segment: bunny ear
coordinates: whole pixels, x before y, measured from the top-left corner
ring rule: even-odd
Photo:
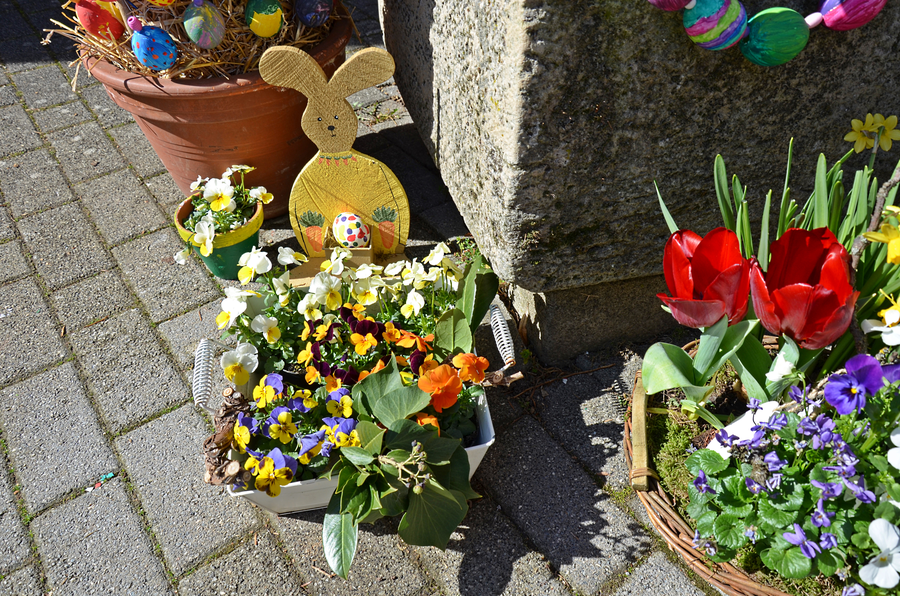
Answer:
[[[329,83],[329,91],[343,98],[347,97],[357,92],[383,82],[393,75],[395,65],[392,56],[385,50],[378,48],[367,48],[358,52],[336,70]]]
[[[308,97],[322,96],[327,84],[327,78],[321,66],[308,54],[294,47],[282,46],[268,48],[263,55],[259,64],[260,73],[264,81],[271,85],[291,88],[296,90]]]

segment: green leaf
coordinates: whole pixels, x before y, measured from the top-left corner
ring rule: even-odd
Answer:
[[[694,452],[685,462],[685,467],[696,477],[701,469],[709,476],[714,475],[728,467],[728,463],[717,453],[709,449],[702,449]]]
[[[359,447],[341,447],[340,452],[341,456],[345,457],[352,463],[357,466],[366,466],[374,461],[373,455],[366,450]]]
[[[426,440],[422,442],[423,450],[426,455],[426,463],[432,466],[437,466],[449,463],[451,457],[461,445],[460,440],[445,438],[438,436],[437,431],[432,431],[432,433]]]
[[[372,455],[378,455],[382,450],[383,437],[386,431],[369,422],[363,421],[357,425],[356,430],[363,448]]]
[[[769,260],[769,222],[771,206],[772,191],[767,192],[761,224],[761,233],[758,251],[758,261],[762,270],[766,273]]]
[[[735,516],[724,513],[718,517],[714,523],[714,535],[718,544],[722,545],[728,548],[738,549],[747,543],[748,539],[744,534],[744,526],[741,520]]]
[[[815,561],[819,571],[826,577],[834,575],[839,568],[843,567],[844,560],[835,553],[835,549],[826,549],[817,555]]]
[[[356,386],[362,386],[361,390],[366,396],[375,418],[384,426],[390,427],[393,422],[404,419],[421,410],[430,403],[431,397],[416,386],[404,387],[395,359],[391,358],[390,364],[383,370],[368,376]]]
[[[703,331],[699,343],[697,352],[693,359],[694,379],[700,379],[705,385],[704,375],[712,362],[724,338],[728,325],[727,315],[721,318],[718,322]]]
[[[458,293],[457,307],[463,314],[470,330],[470,334],[474,334],[488,310],[499,288],[499,280],[496,275],[487,265],[482,255],[478,255],[476,259],[467,266],[459,286]],[[471,349],[464,349],[468,353]]]
[[[827,204],[828,194],[826,178],[826,172],[827,164],[824,154],[820,154],[817,164],[812,219],[812,229],[827,227],[828,223],[828,208]]]
[[[851,543],[861,550],[867,550],[873,546],[873,542],[870,537],[866,528],[866,530],[856,532],[851,538]]]
[[[806,491],[809,487],[804,488],[804,485],[798,484],[794,484],[792,489],[787,483],[782,483],[780,495],[770,499],[770,503],[776,508],[787,511],[796,511],[800,509],[806,496]]]
[[[746,488],[745,477],[741,474],[735,474],[727,478],[723,479],[723,486],[726,492],[723,496],[734,501],[730,504],[736,507],[742,504],[751,502],[755,496]]]
[[[760,554],[763,563],[768,567],[776,571],[784,577],[792,579],[800,579],[806,577],[812,571],[812,561],[804,556],[798,546],[784,551],[773,548],[763,550]]]
[[[881,472],[887,471],[891,467],[886,457],[878,454],[873,454],[868,456],[869,462],[877,469]]]
[[[430,431],[410,420],[403,419],[396,421],[389,426],[384,438],[384,445],[385,449],[397,449],[409,451],[414,441],[423,442],[427,440],[431,435],[438,431]]]
[[[461,493],[467,499],[476,499],[482,497],[472,489],[469,479],[469,461],[465,449],[458,443],[457,448],[451,456],[448,464],[444,465],[432,466],[431,471],[432,476],[443,486],[449,490]]]
[[[758,321],[754,320],[746,320],[738,323],[727,328],[722,341],[717,351],[715,358],[700,377],[695,377],[698,384],[706,384],[713,375],[724,365],[726,361],[731,360],[734,355],[743,345],[756,329],[758,325]]]
[[[900,501],[900,484],[894,483],[887,483],[886,486],[887,492],[890,497],[896,501]]]
[[[785,178],[781,203],[779,214],[779,220],[776,239],[781,237],[788,227],[787,223],[790,217],[789,208],[789,200],[790,194],[789,183],[792,159],[793,147],[793,138],[791,138],[789,144]]]
[[[409,496],[409,506],[400,523],[398,533],[403,541],[410,545],[423,546],[434,546],[443,550],[453,532],[463,520],[468,510],[465,498],[462,494],[447,490],[432,478],[425,482],[422,493],[418,494],[411,490]]]
[[[667,225],[669,229],[670,234],[673,234],[679,230],[679,229],[667,208],[662,198],[658,187],[655,180],[654,185],[658,198],[659,206]]]
[[[761,499],[758,505],[758,509],[760,520],[767,523],[776,529],[782,529],[789,528],[797,518],[797,511],[786,511],[775,507],[766,499]]]
[[[765,374],[769,371],[772,361],[765,349],[757,338],[751,335],[747,337],[741,346],[734,354],[730,361],[738,374],[745,389],[750,397],[758,399],[762,402],[769,401],[770,397],[765,388],[766,382]]]
[[[435,332],[434,347],[441,360],[448,358],[456,354],[471,352],[473,339],[472,331],[464,313],[458,309],[453,309],[441,315],[435,326]]]
[[[391,517],[402,514],[408,507],[409,490],[402,481],[396,478],[389,477],[387,480],[392,490],[388,493],[382,493],[380,500],[382,506],[381,513],[387,517]]]
[[[697,529],[703,537],[712,536],[714,533],[714,527],[715,521],[719,516],[718,512],[712,511],[708,511],[698,518],[696,519],[697,523]]]
[[[358,526],[354,523],[351,515],[347,513],[340,513],[340,499],[336,493],[329,503],[323,523],[323,543],[326,559],[332,570],[346,580],[356,551],[358,538]]]
[[[656,343],[649,348],[644,358],[642,368],[642,380],[646,393],[650,395],[664,390],[694,385],[693,363],[689,355],[681,348],[672,344]]]
[[[687,513],[692,519],[696,520],[698,519],[707,513],[710,512],[710,508],[707,502],[691,501],[686,509]]]
[[[728,188],[728,181],[725,164],[721,155],[717,155],[714,164],[714,181],[717,198],[724,225],[727,229],[735,231],[735,219],[734,212],[731,205],[731,197]]]

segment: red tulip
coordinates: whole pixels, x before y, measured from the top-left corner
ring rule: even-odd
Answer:
[[[851,321],[856,300],[859,295],[850,284],[850,259],[846,250],[829,229],[819,228],[814,230],[790,229],[770,246],[771,258],[767,274],[763,272],[754,258],[751,267],[751,286],[754,309],[764,328],[777,335],[785,334],[796,341],[801,348],[820,349],[832,343],[846,331]]]
[[[725,228],[716,228],[702,238],[694,232],[679,230],[670,237],[664,250],[664,270],[666,282],[672,297],[661,294],[657,295],[670,309],[675,319],[683,325],[694,328],[710,327],[727,314],[729,325],[735,324],[743,319],[747,311],[749,294],[749,262],[742,257],[735,233]]]

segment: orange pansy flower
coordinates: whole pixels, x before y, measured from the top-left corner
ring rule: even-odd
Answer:
[[[452,360],[452,364],[460,371],[459,375],[462,381],[471,381],[475,383],[480,383],[484,381],[486,371],[489,365],[488,359],[469,353],[457,354]]]
[[[440,428],[439,423],[436,417],[430,414],[424,413],[418,413],[416,416],[416,422],[421,426],[430,425],[434,426],[437,430],[440,437]]]
[[[448,365],[441,365],[419,377],[418,386],[421,390],[431,394],[431,404],[437,412],[441,413],[443,409],[451,407],[455,404],[462,389],[462,382],[459,377],[456,370]]]

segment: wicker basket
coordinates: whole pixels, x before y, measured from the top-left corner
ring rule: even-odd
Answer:
[[[792,596],[779,590],[759,584],[742,571],[727,563],[717,563],[712,561],[700,550],[692,548],[693,531],[676,510],[672,500],[659,484],[657,474],[650,468],[646,437],[647,422],[646,411],[647,399],[639,371],[633,389],[630,420],[626,417],[624,439],[626,460],[629,467],[631,482],[647,512],[651,522],[670,547],[682,557],[689,567],[715,587],[730,596]]]

